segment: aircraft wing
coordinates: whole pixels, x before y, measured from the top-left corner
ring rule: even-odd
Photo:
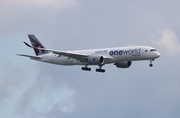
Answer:
[[[90,55],[82,53],[73,52],[69,51],[63,51],[50,49],[35,47],[34,47],[25,42],[24,42],[28,47],[40,50],[48,51],[54,53],[54,54],[58,54],[60,56],[66,56],[70,58],[74,58],[75,59],[82,62],[85,62],[86,60]],[[114,60],[110,57],[106,56],[104,57],[105,61],[110,61]]]
[[[76,59],[83,62],[85,61],[85,57],[86,58],[90,55],[86,54],[80,53],[68,51],[63,51],[50,49],[35,47],[34,47],[30,45],[25,42],[24,42],[28,47],[36,49],[41,50],[52,52],[52,53],[57,54],[61,56],[67,56],[67,57]]]

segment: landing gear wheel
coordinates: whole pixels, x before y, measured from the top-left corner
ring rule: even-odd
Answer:
[[[96,72],[99,72],[99,69],[96,69]]]
[[[100,69],[98,68],[97,67],[96,72],[103,72],[104,74],[105,70],[104,69]]]
[[[80,68],[85,71],[91,71],[91,68],[88,68],[87,66],[85,67]]]
[[[153,67],[153,64],[149,64],[150,67]]]
[[[91,68],[88,68],[88,71],[91,71]]]
[[[105,71],[103,68],[102,70],[103,74]]]
[[[152,61],[154,61],[154,59],[151,59],[150,62],[149,66],[152,67],[153,67]]]

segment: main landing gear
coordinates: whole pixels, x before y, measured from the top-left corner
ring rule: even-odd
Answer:
[[[103,69],[98,68],[97,67],[96,72],[100,72],[104,73],[106,71]]]
[[[87,65],[84,67],[82,67],[82,70],[89,71],[91,71],[91,68],[88,68]]]
[[[149,66],[152,67],[153,67],[152,61],[154,61],[154,59],[151,59],[150,62]]]
[[[105,71],[105,70],[101,68],[103,66],[99,66],[99,68],[96,69],[96,72],[100,72],[104,73]],[[91,71],[91,68],[87,67],[87,64],[86,66],[81,68],[82,70],[87,71]]]
[[[103,65],[99,66],[99,68],[96,69],[96,72],[100,72],[104,73],[106,71],[100,67],[102,67],[102,66]]]

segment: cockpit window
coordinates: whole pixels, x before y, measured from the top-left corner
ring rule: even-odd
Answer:
[[[156,49],[152,49],[149,51],[158,51]]]

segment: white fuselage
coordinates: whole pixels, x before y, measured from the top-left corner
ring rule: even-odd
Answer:
[[[130,46],[128,47],[107,48],[97,49],[82,50],[70,51],[76,53],[88,54],[88,55],[93,57],[94,56],[101,56],[111,58],[111,60],[105,62],[104,64],[114,63],[124,61],[130,61],[147,60],[153,60],[159,57],[160,55],[160,53],[156,51],[153,47],[145,46]],[[46,54],[38,56],[42,58],[40,59],[34,59],[35,60],[49,63],[61,65],[87,65],[87,64],[86,62],[78,61],[77,59],[66,57],[68,56],[63,56],[56,54],[52,53],[48,53]],[[97,65],[95,64],[88,64],[89,65]],[[32,59],[34,58],[30,58]]]

